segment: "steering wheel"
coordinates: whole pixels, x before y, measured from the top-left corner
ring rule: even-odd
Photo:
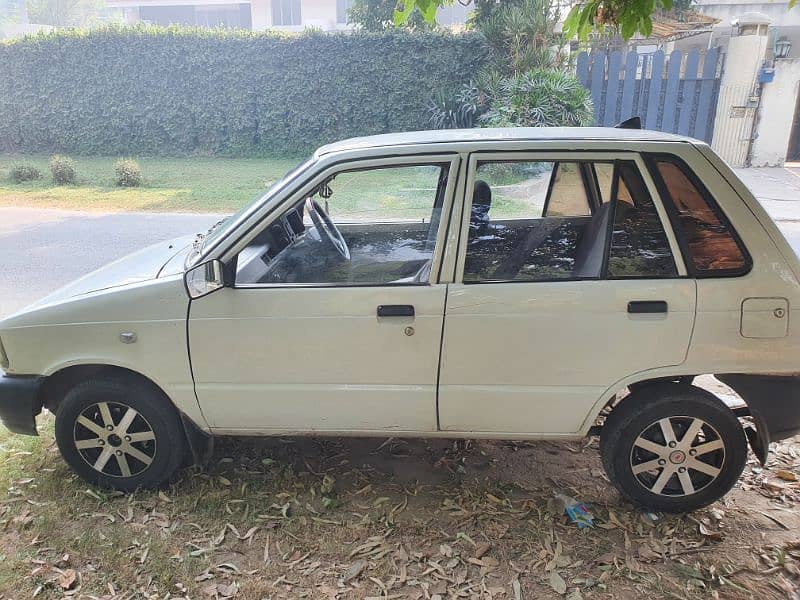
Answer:
[[[306,209],[314,225],[319,232],[322,240],[330,245],[346,260],[350,261],[350,251],[340,231],[333,222],[317,201],[309,197],[305,202]]]

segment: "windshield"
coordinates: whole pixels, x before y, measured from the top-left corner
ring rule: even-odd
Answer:
[[[247,216],[282,189],[298,174],[306,169],[314,160],[309,159],[300,163],[271,185],[252,200],[241,207],[238,211],[214,224],[205,234],[199,233],[195,242],[193,251],[187,258],[187,265],[191,265],[202,252],[204,248],[209,247],[214,241],[223,237],[235,224],[245,220]]]

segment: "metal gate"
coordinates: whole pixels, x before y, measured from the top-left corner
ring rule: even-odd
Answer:
[[[685,54],[677,49],[667,56],[662,50],[649,54],[639,54],[633,49],[625,51],[581,53],[577,59],[577,75],[582,84],[590,90],[594,104],[596,125],[611,126],[632,116],[641,116],[644,128],[685,135],[711,142],[722,69],[722,55],[714,48],[703,52],[693,50]]]

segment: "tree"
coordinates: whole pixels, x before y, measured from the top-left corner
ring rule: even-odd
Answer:
[[[667,10],[671,10],[673,6],[673,0],[589,0],[583,3],[575,5],[571,10],[564,23],[564,32],[566,36],[571,37],[576,35],[580,39],[586,39],[593,30],[598,27],[609,27],[617,30],[623,39],[628,40],[637,33],[641,33],[645,37],[649,37],[652,31],[652,14],[658,7]]]
[[[638,32],[648,37],[653,29],[651,16],[659,7],[669,11],[673,6],[673,0],[585,0],[572,8],[565,21],[564,32],[567,39],[575,35],[584,40],[595,27],[609,27],[614,29],[625,39],[629,39]],[[416,8],[428,22],[434,22],[437,8],[443,5],[452,4],[453,0],[399,0],[394,15],[395,24],[402,25]],[[790,6],[794,5],[798,0],[790,0]],[[479,0],[476,0],[476,7],[480,10]],[[686,0],[676,0],[675,5],[679,2],[686,3]],[[500,0],[501,5],[505,1]]]
[[[101,7],[101,0],[27,0],[27,10],[30,22],[40,24],[56,26],[83,26],[89,24]]]
[[[365,31],[377,32],[395,28],[394,14],[398,0],[353,0],[352,4],[347,13],[347,22],[358,25]],[[424,19],[420,11],[416,10],[412,12],[406,20],[400,26],[415,30],[430,29],[435,26],[435,21],[429,22]]]

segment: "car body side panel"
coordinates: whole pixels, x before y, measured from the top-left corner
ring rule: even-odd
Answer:
[[[697,314],[692,340],[686,360],[679,368],[649,369],[626,376],[609,387],[588,414],[581,430],[588,431],[605,404],[622,388],[632,383],[654,378],[709,373],[742,374],[794,374],[800,371],[800,292],[798,260],[774,223],[763,208],[725,163],[704,145],[670,144],[665,150],[683,159],[702,181],[730,221],[747,248],[753,262],[751,271],[744,276],[697,279]],[[749,298],[785,299],[789,309],[787,335],[783,337],[763,338],[750,338],[742,336],[742,304]]]
[[[207,426],[196,402],[186,348],[186,319],[188,300],[181,277],[177,275],[95,292],[50,304],[42,304],[4,320],[0,332],[10,360],[9,373],[23,375],[33,374],[49,376],[67,367],[78,365],[109,365],[129,369],[150,379],[164,391],[178,409],[205,431]],[[124,332],[135,332],[135,343],[123,343],[119,335]]]
[[[198,400],[213,430],[220,433],[276,433],[294,431],[431,431],[436,429],[436,383],[446,286],[302,287],[290,285],[282,287],[227,288],[192,302],[189,324],[189,339]],[[376,317],[378,305],[413,305],[416,315],[409,317]]]
[[[448,296],[439,393],[439,410],[442,429],[453,431],[504,431],[510,434],[535,433],[539,434],[576,433],[597,400],[612,383],[630,373],[649,368],[682,364],[685,358],[694,320],[695,281],[677,280],[580,281],[451,285]],[[628,314],[627,305],[630,300],[665,300],[670,308],[667,314]]]
[[[677,148],[675,154],[681,157],[704,183],[733,225],[752,257],[753,265],[748,274],[737,277],[699,279],[696,326],[686,365],[694,373],[794,373],[800,370],[800,287],[791,262],[779,248],[774,238],[761,223],[766,222],[775,227],[760,205],[749,193],[741,195],[694,146]],[[764,339],[742,336],[742,304],[749,298],[785,299],[789,308],[787,336]],[[775,228],[778,241],[786,243]]]

